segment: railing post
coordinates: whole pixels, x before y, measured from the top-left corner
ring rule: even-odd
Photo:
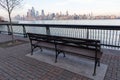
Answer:
[[[46,34],[49,35],[50,35],[50,29],[47,25],[46,27]]]
[[[0,29],[0,33],[1,35],[1,31]]]
[[[120,35],[119,33],[118,45],[119,46],[120,46]],[[117,48],[119,49],[120,47]]]
[[[11,33],[9,25],[7,25],[8,35],[12,35],[12,33]]]
[[[24,25],[22,25],[23,27],[23,33],[25,39],[27,36],[26,29]]]
[[[1,31],[0,29],[0,33],[1,35]],[[0,26],[1,28],[1,24]]]
[[[87,27],[87,39],[89,39],[89,29]]]

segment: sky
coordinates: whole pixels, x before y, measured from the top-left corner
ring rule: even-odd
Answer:
[[[13,16],[18,14],[22,15],[26,15],[26,14],[29,8],[30,10],[32,6],[33,7],[40,12],[41,12],[42,8],[44,10],[46,14],[51,13],[52,13],[55,12],[53,13],[59,12],[66,13],[67,10],[70,13],[68,14],[73,14],[75,13],[80,14],[84,14],[93,13],[95,15],[100,15],[104,14],[105,15],[109,15],[113,14],[118,15],[120,14],[120,0],[23,0],[23,1],[20,7],[18,7],[14,10],[12,14]],[[7,16],[7,12],[5,12],[0,6],[0,16],[4,16],[5,17]]]

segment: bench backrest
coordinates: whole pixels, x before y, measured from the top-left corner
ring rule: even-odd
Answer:
[[[31,33],[27,33],[29,37],[30,41],[37,41],[50,42],[54,42],[55,38],[54,40],[54,37],[48,35],[40,34]]]
[[[100,51],[100,46],[101,48],[100,41],[100,40],[87,39],[75,38],[67,37],[57,36],[49,35],[41,34],[31,33],[27,33],[29,37],[30,41],[43,41],[47,42],[45,41],[50,42],[55,42],[55,44],[59,44],[63,45],[70,46],[78,47],[88,49]]]
[[[71,46],[83,48],[87,49],[96,50],[100,50],[101,45],[100,44],[100,40],[84,39],[78,38],[62,37],[58,37],[56,41],[58,41],[58,44],[66,45],[67,46]]]

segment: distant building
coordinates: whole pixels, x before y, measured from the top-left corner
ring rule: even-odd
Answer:
[[[20,20],[21,20],[21,16],[19,15],[18,15],[14,17],[15,19]]]
[[[66,16],[69,16],[69,14],[67,10],[66,12]]]
[[[31,15],[31,10],[29,9],[28,8],[27,17],[30,17]]]
[[[41,10],[41,19],[44,20],[45,19],[45,15],[44,10]]]
[[[34,16],[38,17],[39,16],[39,12],[37,11],[36,10],[36,15]]]
[[[0,18],[0,22],[4,21],[4,19],[1,15]]]
[[[1,16],[0,18],[0,22],[2,20]]]
[[[35,17],[35,11],[34,7],[32,7],[31,12],[31,16],[34,17]]]
[[[28,9],[27,15],[26,18],[24,17],[25,20],[36,20],[36,12],[33,6],[32,9]]]
[[[41,11],[41,16],[45,16],[44,10]]]

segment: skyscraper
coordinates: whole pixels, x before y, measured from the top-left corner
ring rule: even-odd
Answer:
[[[39,16],[39,12],[37,10],[36,12],[36,17],[38,17]]]
[[[29,9],[28,8],[27,17],[30,17],[31,15],[31,10]]]
[[[69,14],[67,10],[66,12],[66,16],[70,15]]]
[[[41,12],[41,16],[43,16],[44,18],[45,14],[43,9]]]
[[[31,12],[31,16],[34,17],[35,17],[35,11],[34,7],[32,7]]]

